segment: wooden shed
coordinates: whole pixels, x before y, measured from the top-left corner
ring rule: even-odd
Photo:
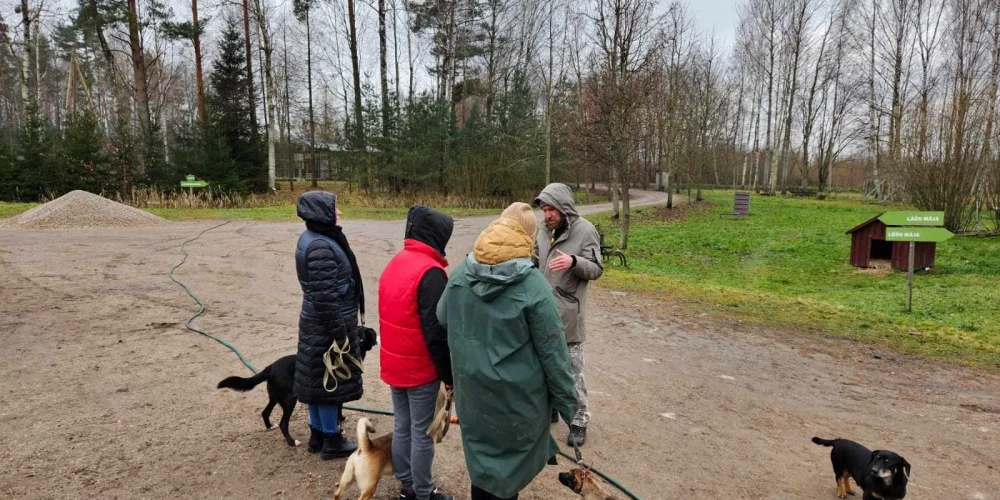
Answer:
[[[887,226],[879,220],[880,214],[853,228],[847,232],[852,238],[850,261],[851,265],[864,268],[870,267],[872,260],[890,260],[892,269],[906,271],[908,267],[909,251],[909,242],[890,242],[885,240]],[[933,266],[935,258],[936,244],[920,242],[915,245],[916,250],[914,264],[915,269],[925,269]]]

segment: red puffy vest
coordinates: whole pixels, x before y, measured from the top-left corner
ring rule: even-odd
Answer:
[[[405,239],[403,250],[393,257],[384,270],[379,281],[380,360],[382,381],[395,388],[412,388],[430,383],[439,378],[428,350],[422,330],[417,294],[420,281],[426,272],[434,268],[444,269],[448,262],[438,252],[428,245],[415,239]]]

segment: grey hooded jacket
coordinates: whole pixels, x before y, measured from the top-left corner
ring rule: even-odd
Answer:
[[[548,205],[554,207],[566,218],[565,230],[557,236],[541,224],[536,243],[536,252],[539,268],[553,289],[560,316],[564,324],[567,343],[582,343],[586,338],[585,314],[589,281],[598,279],[603,273],[599,235],[593,224],[581,217],[575,209],[572,190],[564,184],[555,183],[547,185],[535,200],[535,206]],[[549,260],[559,256],[557,250],[575,257],[575,265],[570,269],[562,271],[551,271],[548,267]]]

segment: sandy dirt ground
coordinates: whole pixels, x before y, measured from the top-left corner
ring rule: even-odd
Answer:
[[[267,399],[263,386],[245,395],[214,388],[224,376],[249,373],[227,349],[182,327],[197,306],[166,274],[181,259],[180,244],[219,222],[198,222],[139,229],[72,231],[0,231],[0,499],[329,498],[344,461],[323,462],[302,447],[287,447],[277,431],[264,431],[259,414]],[[896,450],[913,464],[910,499],[1000,499],[1000,378],[991,374],[880,352],[870,346],[710,318],[672,302],[599,289],[592,294],[587,373],[594,417],[584,456],[645,499],[834,499],[835,487],[827,450],[810,443],[811,436],[854,438],[871,447]],[[196,324],[236,344],[258,368],[294,351],[300,291],[294,275],[293,249],[301,224],[235,221],[211,231],[187,246],[192,256],[176,275],[205,300],[207,312]],[[403,222],[346,221],[344,225],[365,274],[370,324],[377,324],[377,273],[401,245]],[[440,488],[463,500],[469,488],[458,432],[454,429],[436,451],[435,476]],[[545,469],[521,496],[526,499],[573,499],[555,478],[568,465]],[[366,392],[360,406],[390,409],[388,389],[378,378],[378,354],[373,352],[367,365]],[[458,220],[448,256],[461,259],[489,218]],[[307,439],[307,414],[300,404],[291,422],[294,437]],[[380,484],[378,499],[395,499],[399,483],[389,477]],[[392,427],[389,417],[374,417],[379,435]],[[657,194],[640,193],[636,204],[658,201]],[[563,442],[567,430],[559,424],[552,431]],[[354,429],[358,414],[349,412],[348,429]]]

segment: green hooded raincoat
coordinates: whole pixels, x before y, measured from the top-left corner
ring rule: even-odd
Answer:
[[[578,408],[565,337],[550,285],[529,258],[533,241],[517,223],[509,219],[500,219],[492,224],[479,238],[474,252],[454,269],[437,309],[439,321],[447,328],[453,366],[456,411],[460,421],[465,456],[472,484],[503,499],[518,494],[542,469],[559,448],[550,433],[549,414],[553,406],[566,421],[571,421]]]

